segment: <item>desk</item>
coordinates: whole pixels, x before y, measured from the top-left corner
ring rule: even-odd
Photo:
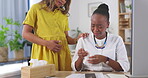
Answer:
[[[90,73],[101,73],[99,72],[80,72],[68,71],[56,71],[56,75],[53,77],[50,78],[64,78],[69,75],[72,74],[76,74],[76,73],[80,74],[81,73],[81,74]],[[0,78],[21,78],[21,75],[19,70],[18,72],[10,73],[8,75],[8,73],[4,75],[0,75]],[[124,74],[129,75],[130,73],[129,72],[125,73],[121,72],[102,72],[104,75],[109,74],[122,74],[123,75]],[[104,77],[107,78],[113,78],[111,77]],[[127,78],[126,76],[125,78]],[[17,74],[16,75],[16,73],[17,73]]]
[[[67,76],[71,74],[77,74],[75,73],[79,74],[82,73],[80,74],[93,73],[102,73],[100,72],[88,72],[90,71],[86,72],[81,72],[67,71],[58,71],[57,70],[56,75],[55,77],[58,78],[65,78]],[[111,74],[124,75],[128,75],[129,77],[130,73],[129,72],[125,73],[126,72],[101,72],[104,74],[102,75]],[[104,77],[107,78],[111,78],[109,77]],[[126,76],[125,78],[127,78]],[[54,78],[54,77],[53,76],[53,78]]]

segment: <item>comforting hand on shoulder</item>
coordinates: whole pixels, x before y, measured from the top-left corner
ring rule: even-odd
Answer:
[[[97,64],[102,62],[106,62],[106,60],[107,60],[105,56],[99,55],[93,55],[95,56],[90,56],[88,62],[92,64]]]
[[[60,51],[62,46],[58,43],[60,43],[60,41],[54,40],[49,40],[51,41],[47,41],[47,46],[46,47],[52,51],[57,52],[59,52]]]
[[[81,33],[78,37],[78,39],[82,37],[84,38],[88,37],[89,33]]]

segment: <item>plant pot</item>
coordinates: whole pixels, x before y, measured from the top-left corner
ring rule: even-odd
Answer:
[[[8,48],[4,47],[0,47],[0,62],[7,62],[8,60]]]
[[[17,51],[14,51],[14,56],[17,61],[17,59],[20,60],[24,58],[24,51],[25,50],[21,49]]]

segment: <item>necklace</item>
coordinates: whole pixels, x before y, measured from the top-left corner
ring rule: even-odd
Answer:
[[[102,46],[99,46],[96,41],[95,36],[94,34],[94,37],[95,47],[98,49],[104,49],[106,44],[107,38],[107,34],[106,32],[106,37],[104,42]]]

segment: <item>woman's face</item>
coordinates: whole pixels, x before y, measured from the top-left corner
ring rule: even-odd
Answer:
[[[66,2],[66,0],[55,0],[55,4],[58,8],[59,7],[63,6]]]
[[[100,38],[104,37],[106,34],[105,35],[106,31],[106,30],[109,26],[109,22],[108,22],[106,17],[100,14],[94,14],[93,16],[92,14],[91,21],[91,30],[95,36],[95,37]]]

